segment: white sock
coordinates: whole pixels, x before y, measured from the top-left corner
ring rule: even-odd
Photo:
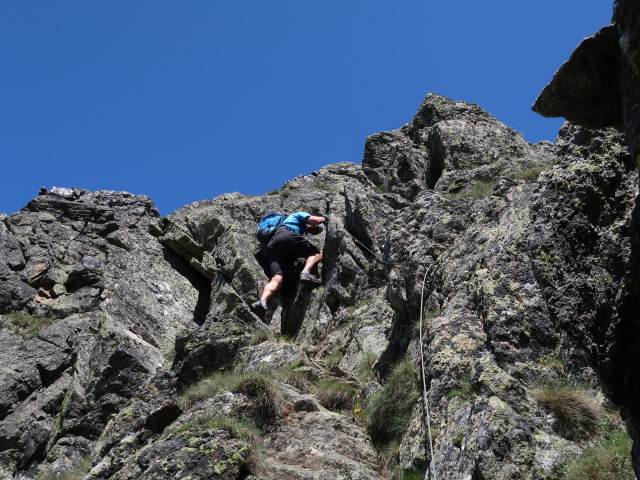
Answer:
[[[311,273],[307,270],[304,270],[300,273],[305,274],[309,274]]]
[[[266,309],[267,307],[267,306],[266,302],[265,302],[261,300],[260,301],[260,302],[262,306],[262,307]]]

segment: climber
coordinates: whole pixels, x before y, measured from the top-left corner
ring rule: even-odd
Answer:
[[[277,228],[269,241],[262,261],[259,260],[270,280],[264,287],[260,300],[253,303],[250,308],[258,317],[264,320],[269,299],[282,288],[285,274],[293,272],[294,263],[297,258],[305,258],[306,260],[304,268],[299,276],[301,282],[317,287],[322,282],[310,272],[322,259],[322,253],[302,235],[307,234],[317,235],[323,231],[323,226],[328,220],[328,216],[315,216],[305,212],[297,212],[286,217],[282,224]]]

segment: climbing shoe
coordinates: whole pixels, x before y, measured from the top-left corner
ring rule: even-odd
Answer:
[[[260,301],[258,300],[250,305],[250,310],[263,321],[265,320],[267,310],[263,307]]]
[[[309,273],[304,273],[304,272],[300,274],[300,281],[312,285],[317,286],[322,284],[321,280],[316,277],[316,276]]]

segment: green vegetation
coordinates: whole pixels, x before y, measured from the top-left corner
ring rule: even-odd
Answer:
[[[257,345],[266,341],[276,341],[274,334],[270,330],[266,329],[262,329],[252,334],[248,341],[248,345]]]
[[[55,322],[54,319],[43,317],[36,317],[19,313],[11,313],[2,315],[7,320],[0,327],[1,328],[7,328],[11,330],[15,333],[29,339],[36,337],[44,328]]]
[[[308,371],[302,368],[305,367],[304,363],[299,361],[300,362],[295,362],[288,367],[283,368],[273,373],[276,379],[281,382],[292,386],[303,392],[307,392],[311,390],[312,384],[309,379]]]
[[[364,352],[359,362],[358,367],[358,371],[357,375],[358,379],[363,383],[367,383],[374,380],[375,376],[374,367],[378,359],[378,355],[372,352]]]
[[[491,196],[493,193],[493,188],[498,181],[492,180],[488,181],[479,181],[471,183],[459,191],[449,194],[449,197],[453,199],[462,199],[460,198],[475,200]]]
[[[539,165],[523,170],[519,172],[515,176],[517,180],[522,180],[529,183],[536,181],[541,172],[545,170],[548,167],[545,165]]]
[[[462,432],[458,432],[452,440],[452,444],[456,447],[459,448],[462,446],[462,442],[464,438],[464,433]]]
[[[358,390],[355,386],[337,378],[328,378],[318,381],[317,388],[316,397],[321,405],[332,410],[352,410],[354,406],[356,398],[358,394]]]
[[[325,366],[329,369],[331,369],[338,365],[344,356],[344,354],[343,353],[338,351],[331,354],[324,358],[324,362]]]
[[[197,416],[190,421],[174,429],[171,433],[178,434],[189,431],[193,433],[202,433],[208,431],[226,430],[230,436],[253,444],[258,436],[259,432],[255,425],[250,421],[216,413],[217,414],[205,414]]]
[[[280,193],[279,190],[275,189],[274,189],[267,191],[267,195],[276,195]]]
[[[426,334],[429,324],[434,318],[438,317],[439,313],[437,310],[429,310],[424,313],[422,319],[422,328],[423,336]],[[420,326],[419,316],[415,324],[414,332],[414,336],[419,336]]]
[[[275,384],[271,373],[265,372],[243,372],[226,371],[217,372],[185,390],[180,397],[180,404],[185,408],[201,400],[206,399],[223,392],[242,393],[252,400],[256,405],[260,414],[266,418],[276,417],[280,412],[280,407],[283,402],[282,395]]]
[[[379,468],[381,474],[391,480],[424,480],[425,472],[412,469],[407,470],[400,468],[398,464],[399,446],[399,442],[395,441],[385,447],[377,448],[377,461]]]
[[[624,429],[598,440],[594,446],[586,450],[579,456],[567,465],[564,476],[565,480],[634,480],[635,476],[632,469],[630,453],[632,445],[631,440]]]
[[[603,417],[603,411],[601,407],[589,391],[577,384],[561,382],[550,382],[541,385],[533,389],[532,394],[535,400],[546,409],[551,412],[558,418],[589,433],[595,433],[598,429]]]
[[[72,468],[64,472],[53,472],[48,467],[44,467],[35,477],[35,480],[79,480],[85,477],[92,465],[92,455],[87,455],[78,460],[78,461]]]
[[[543,357],[538,361],[543,366],[557,370],[563,370],[565,361],[563,357],[559,355],[553,355],[551,356]]]
[[[394,366],[384,384],[372,398],[369,404],[369,417],[368,432],[374,445],[380,447],[390,444],[394,441],[400,441],[407,427],[413,407],[419,399],[420,395],[412,362],[406,358]]]

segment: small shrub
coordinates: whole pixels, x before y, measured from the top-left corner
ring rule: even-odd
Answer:
[[[546,409],[554,414],[557,418],[583,430],[588,433],[595,433],[600,425],[603,415],[602,409],[593,397],[584,389],[577,385],[566,383],[553,382],[541,385],[533,390],[532,394],[536,401]]]
[[[329,378],[318,381],[317,390],[316,397],[321,405],[332,410],[349,410],[353,409],[358,392],[356,387],[342,380],[334,378]]]
[[[280,411],[280,406],[283,401],[282,396],[272,378],[272,374],[263,372],[252,372],[240,373],[232,371],[218,372],[193,385],[183,392],[180,398],[181,405],[185,408],[201,400],[210,398],[219,393],[227,391],[234,393],[242,393],[254,401],[261,415],[268,418],[278,415]]]
[[[462,446],[462,442],[464,438],[464,433],[462,432],[458,432],[452,440],[452,444],[456,447],[459,448]]]
[[[276,195],[280,193],[279,190],[275,189],[274,189],[267,191],[267,195]]]
[[[628,434],[624,429],[598,440],[594,446],[586,450],[574,460],[567,465],[565,472],[565,480],[635,480],[635,475],[632,469],[630,452],[632,444]]]
[[[369,404],[369,420],[368,431],[374,445],[379,446],[390,443],[394,440],[400,440],[407,427],[413,407],[420,397],[419,391],[412,363],[409,359],[405,359],[394,366],[384,384],[372,398]]]
[[[30,339],[35,337],[46,327],[55,322],[54,319],[43,317],[36,317],[19,313],[12,313],[1,315],[7,320],[1,327],[10,329],[15,333],[25,338]]]

